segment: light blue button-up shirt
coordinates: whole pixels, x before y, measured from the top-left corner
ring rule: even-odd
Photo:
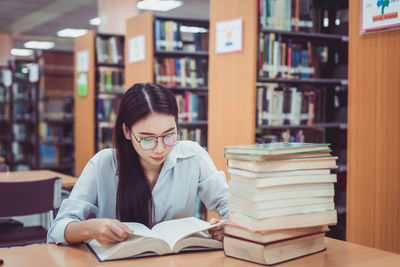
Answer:
[[[159,177],[152,191],[155,211],[155,223],[167,220],[193,216],[196,199],[197,195],[209,210],[217,211],[221,218],[226,218],[229,212],[227,203],[228,191],[225,175],[222,171],[217,171],[208,153],[196,143],[191,141],[180,141],[172,150],[165,161],[160,172]],[[48,232],[47,243],[66,243],[64,235],[66,226],[73,221],[82,221],[91,216],[99,218],[116,218],[116,196],[118,184],[116,154],[114,149],[104,149],[96,154],[87,164],[72,191],[68,199],[63,201],[57,216]]]

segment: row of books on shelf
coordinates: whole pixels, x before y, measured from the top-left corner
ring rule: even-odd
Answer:
[[[180,122],[192,122],[200,120],[207,120],[207,107],[208,99],[207,95],[201,95],[189,91],[185,91],[184,94],[177,94],[175,95],[178,107],[178,118]]]
[[[98,67],[98,92],[101,93],[124,93],[125,91],[124,80],[124,70],[119,68]]]
[[[28,103],[14,102],[12,107],[13,111],[14,119],[27,120],[32,119],[34,114],[33,113],[33,108],[31,103]]]
[[[12,91],[13,89],[13,99],[16,100],[34,101],[35,99],[35,90],[32,88],[26,86],[25,84],[21,83],[14,83],[13,86]]]
[[[268,143],[287,142],[291,142],[304,143],[306,139],[306,135],[304,131],[302,130],[293,130],[288,129],[281,131],[277,131],[280,133],[274,134],[272,133],[268,134],[258,135],[256,138],[256,143],[262,144],[263,143]]]
[[[318,252],[325,250],[324,237],[329,230],[328,225],[335,225],[337,221],[337,215],[334,202],[334,184],[337,180],[336,174],[332,174],[331,170],[337,168],[336,163],[337,158],[332,156],[329,144],[293,143],[272,143],[243,146],[233,146],[225,147],[225,156],[228,161],[228,173],[230,174],[228,203],[230,208],[230,214],[228,223],[225,227],[224,246],[225,255],[253,262],[270,265]]]
[[[14,140],[16,140],[20,141],[25,140],[28,138],[33,138],[33,136],[31,136],[32,130],[32,126],[28,126],[25,124],[20,123],[16,123],[12,125],[12,133],[14,137]]]
[[[33,157],[29,156],[33,154],[34,148],[33,144],[27,143],[22,143],[14,141],[11,144],[11,151],[13,155],[14,161],[26,161],[29,165],[33,165]]]
[[[195,51],[208,51],[208,30],[203,27],[197,27],[201,31],[194,33],[187,33],[182,31],[182,26],[185,27],[182,23],[176,21],[168,20],[162,20],[156,19],[154,23],[155,47],[157,51],[174,51],[181,50],[194,52]]]
[[[167,86],[195,87],[203,86],[207,86],[207,68],[208,64],[206,59],[198,58],[198,59],[186,57],[182,58],[167,58],[157,59],[154,64],[155,78],[156,83]]]
[[[99,36],[99,34],[96,38],[96,47],[97,63],[118,64],[123,64],[123,39],[118,36]]]
[[[0,120],[9,120],[9,106],[4,104],[0,103]]]
[[[262,29],[270,29],[290,31],[302,31],[309,32],[313,31],[313,17],[312,0],[259,0],[259,12],[260,24]]]
[[[6,88],[4,86],[0,85],[0,103],[7,102],[8,100],[8,92]]]
[[[257,126],[268,125],[282,125],[286,124],[293,125],[299,125],[303,124],[310,125],[322,120],[322,108],[323,91],[318,89],[314,91],[302,91],[295,87],[286,88],[284,87],[280,87],[276,84],[268,84],[264,87],[259,87],[257,90]]]
[[[39,135],[41,142],[46,143],[46,142],[59,143],[73,143],[73,130],[72,125],[56,124],[51,124],[44,122],[40,122],[39,125]]]
[[[42,144],[39,146],[40,162],[40,166],[43,167],[56,167],[61,165],[72,164],[73,164],[73,159],[71,156],[71,152],[61,147],[59,147],[55,145],[46,145]]]
[[[270,33],[260,33],[259,42],[259,76],[267,78],[276,78],[280,77],[285,78],[300,78],[305,79],[315,77],[321,77],[324,66],[328,61],[328,46],[322,46],[312,45],[310,41],[303,43],[296,43],[290,39],[286,40],[282,40],[282,36],[280,34]]]
[[[115,123],[117,114],[121,101],[122,100],[118,98],[106,99],[98,98],[96,99],[97,105],[97,118],[98,122],[100,122]]]
[[[201,128],[183,128],[181,129],[182,135],[182,140],[191,140],[196,142],[200,145],[204,147],[205,147],[207,142],[205,139],[205,130]]]

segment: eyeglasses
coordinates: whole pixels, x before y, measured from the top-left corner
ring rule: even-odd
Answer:
[[[180,138],[180,132],[176,133],[173,133],[161,136],[148,137],[138,140],[135,135],[131,132],[133,136],[143,150],[150,150],[154,148],[158,143],[158,138],[162,137],[163,143],[167,146],[173,146],[178,143],[178,142]]]

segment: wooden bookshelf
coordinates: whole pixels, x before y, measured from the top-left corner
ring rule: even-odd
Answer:
[[[76,140],[75,144],[76,162],[75,175],[79,176],[83,168],[94,154],[103,148],[112,147],[112,134],[114,126],[114,122],[119,104],[118,100],[122,97],[124,90],[124,80],[123,76],[124,70],[124,37],[119,35],[89,32],[89,33],[76,39],[75,44],[75,58],[80,51],[89,51],[88,86],[88,92],[86,96],[80,96],[76,93],[74,95],[76,105],[75,112],[75,136]],[[76,67],[76,57],[75,59],[75,80],[77,80],[78,75]],[[75,81],[75,93],[77,90],[77,84]]]
[[[349,1],[349,15],[350,19],[349,32],[349,96],[348,151],[347,210],[347,241],[394,252],[400,254],[400,164],[400,92],[399,63],[400,53],[398,46],[400,39],[400,31],[377,32],[360,35],[360,1]]]
[[[39,116],[39,169],[45,169],[60,170],[65,173],[74,175],[74,136],[73,132],[74,116],[73,110],[74,76],[73,70],[74,56],[73,52],[55,51],[43,51],[38,60],[41,71],[40,79]]]
[[[74,121],[75,153],[75,176],[79,177],[84,167],[90,159],[95,153],[95,76],[95,34],[93,31],[89,31],[86,35],[79,37],[75,39],[74,50],[75,54],[74,59],[74,110],[75,117]],[[77,96],[77,79],[78,77],[76,57],[77,53],[82,51],[88,51],[89,55],[89,67],[87,72],[88,78],[88,92],[86,96]]]
[[[237,0],[210,0],[210,52],[209,75],[209,125],[208,129],[209,143],[209,152],[216,165],[217,169],[222,170],[227,174],[227,169],[226,160],[224,157],[224,147],[228,145],[250,144],[255,142],[255,126],[256,92],[254,89],[256,83],[257,47],[257,14],[258,0],[245,1]],[[243,50],[239,52],[220,54],[216,54],[215,39],[216,23],[223,21],[236,19],[243,18]]]
[[[208,59],[208,51],[188,51],[175,49],[171,51],[161,50],[157,50],[155,25],[157,21],[172,21],[179,24],[193,26],[199,26],[204,28],[208,28],[208,21],[198,20],[167,18],[155,16],[152,12],[146,12],[127,20],[125,47],[125,66],[126,88],[131,87],[134,83],[143,82],[156,82],[157,74],[155,70],[155,66],[159,60],[169,59],[178,60],[182,58],[199,59]],[[199,116],[198,120],[190,121],[180,121],[180,127],[182,128],[183,134],[188,136],[195,135],[194,129],[200,129],[201,135],[201,145],[207,146],[207,135],[206,130],[208,122],[203,113],[203,117]],[[133,37],[145,36],[145,60],[133,63],[129,61],[129,42]],[[199,97],[207,98],[208,92],[208,88],[207,84],[196,86],[190,86],[189,84],[185,86],[177,85],[163,85],[177,95],[184,95],[187,91]],[[200,70],[195,70],[199,72]]]
[[[336,87],[346,87],[348,83],[347,76],[334,76],[330,73],[323,76],[311,76],[307,78],[289,78],[285,76],[279,76],[271,78],[260,76],[259,71],[259,39],[262,34],[279,34],[285,42],[289,39],[301,42],[307,42],[328,46],[327,60],[332,64],[334,57],[335,47],[348,45],[348,37],[341,34],[322,32],[294,32],[269,28],[264,29],[259,25],[258,12],[260,2],[256,0],[243,2],[244,1],[210,0],[210,39],[209,96],[210,100],[209,107],[209,151],[218,169],[223,169],[227,173],[226,159],[224,157],[224,147],[228,145],[253,144],[260,139],[260,135],[265,135],[269,133],[275,133],[289,129],[293,131],[301,130],[309,132],[305,141],[312,142],[336,142],[331,132],[344,131],[346,134],[347,126],[346,118],[342,121],[337,119],[331,114],[332,110],[325,103],[321,120],[308,125],[257,125],[257,105],[258,87],[262,87],[268,84],[275,84],[288,87],[298,87],[301,92],[308,90],[320,90],[324,95],[321,100],[333,101],[333,93]],[[215,53],[215,23],[233,19],[243,18],[243,49],[239,52],[220,54]],[[346,160],[344,156],[344,164],[341,163],[341,172],[346,170]],[[328,65],[327,69],[332,72],[332,66]]]
[[[208,150],[218,170],[223,170],[227,175],[227,165],[224,156],[224,147],[228,145],[250,144],[255,142],[255,124],[256,92],[254,88],[256,82],[257,48],[257,12],[258,0],[245,1],[237,0],[210,0],[210,51],[209,74],[209,122],[208,131],[209,141]],[[223,54],[217,54],[215,45],[216,25],[217,22],[236,19],[243,18],[243,51]],[[211,212],[207,217],[214,217],[217,215]]]
[[[146,12],[144,13],[129,19],[126,22],[125,49],[125,55],[129,55],[129,40],[134,37],[144,35],[145,41],[145,60],[143,61],[131,63],[129,61],[129,56],[125,56],[125,83],[126,89],[130,88],[133,84],[138,83],[145,82],[154,81],[154,14],[151,12]]]
[[[8,89],[10,103],[9,114],[9,138],[10,146],[9,154],[7,158],[9,169],[13,171],[37,169],[39,165],[38,143],[39,139],[38,135],[39,107],[38,98],[39,100],[39,79],[34,82],[30,82],[29,78],[29,74],[33,65],[37,66],[37,52],[31,58],[10,60],[9,65],[12,75],[12,84]]]

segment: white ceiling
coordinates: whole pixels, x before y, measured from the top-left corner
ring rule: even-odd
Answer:
[[[83,28],[91,30],[97,30],[97,27],[89,24],[89,20],[97,16],[98,12],[97,7],[98,0],[0,0],[0,33],[11,33],[13,37],[13,46],[19,48],[23,48],[23,43],[30,40],[43,40],[54,41],[56,44],[54,50],[73,50],[73,39],[56,37],[56,32],[65,28]],[[166,12],[155,12],[156,15],[179,18],[205,19],[209,19],[209,0],[183,0],[184,5],[176,9]],[[119,0],[114,0],[116,4]]]

